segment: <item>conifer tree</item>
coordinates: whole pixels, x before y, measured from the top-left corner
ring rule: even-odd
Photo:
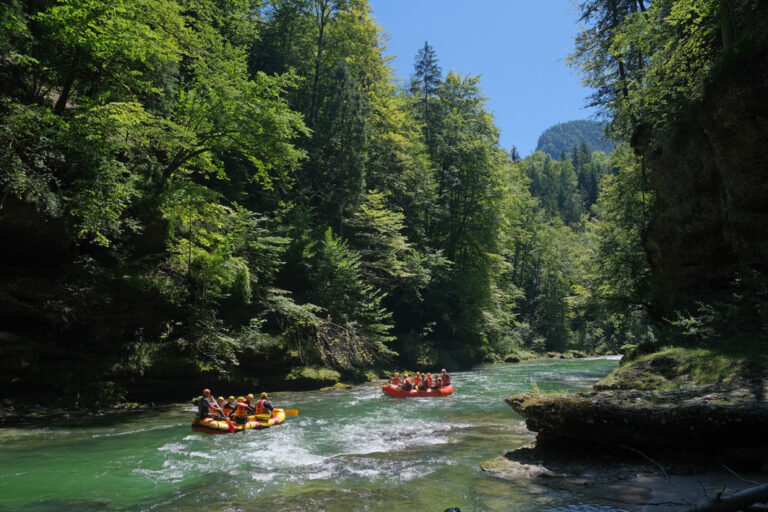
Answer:
[[[334,73],[334,80],[325,100],[322,119],[318,118],[318,129],[313,141],[312,165],[317,167],[313,170],[316,199],[325,221],[337,226],[340,234],[343,230],[344,219],[358,205],[365,190],[365,171],[367,134],[366,115],[369,108],[362,93],[358,90],[355,81],[344,62],[340,62]]]
[[[424,127],[424,132],[425,140],[428,146],[430,145],[432,129],[430,111],[432,109],[430,100],[435,97],[439,86],[442,80],[441,71],[434,48],[425,40],[424,47],[418,51],[415,62],[414,69],[414,74],[411,85],[411,93],[420,98]]]

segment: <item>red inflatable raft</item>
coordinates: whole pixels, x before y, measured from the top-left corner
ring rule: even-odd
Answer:
[[[434,397],[447,396],[452,394],[454,390],[452,384],[438,389],[423,389],[407,391],[403,389],[400,389],[396,386],[390,384],[382,387],[383,392],[388,395],[396,397]]]

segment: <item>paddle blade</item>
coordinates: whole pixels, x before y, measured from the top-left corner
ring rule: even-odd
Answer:
[[[298,416],[299,412],[297,409],[287,409],[289,410],[284,410],[285,415]]]
[[[236,430],[233,424],[229,418],[225,416],[225,417],[230,433],[235,433],[235,429]]]

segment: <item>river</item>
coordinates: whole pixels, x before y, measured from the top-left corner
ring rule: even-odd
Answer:
[[[150,412],[110,415],[83,423],[39,428],[0,428],[0,510],[27,511],[121,511],[125,510],[216,511],[258,510],[281,511],[401,511],[440,512],[449,507],[460,507],[462,511],[594,511],[613,510],[570,493],[523,486],[493,478],[481,471],[478,464],[531,441],[533,436],[503,399],[507,396],[536,389],[546,392],[585,390],[617,365],[616,357],[575,360],[549,360],[485,366],[452,374],[456,391],[452,397],[401,399],[385,396],[377,386],[365,385],[346,390],[272,393],[276,406],[300,409],[299,417],[288,417],[283,424],[266,430],[214,436],[191,432],[193,406],[178,405]]]

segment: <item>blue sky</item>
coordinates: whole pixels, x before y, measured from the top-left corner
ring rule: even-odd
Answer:
[[[548,127],[561,122],[592,117],[595,110],[584,107],[589,90],[581,86],[577,73],[566,65],[565,59],[572,49],[578,29],[574,3],[569,0],[476,0],[472,2],[453,0],[370,0],[376,21],[390,37],[386,53],[396,56],[391,64],[399,77],[408,78],[412,73],[415,56],[426,40],[434,47],[444,76],[450,70],[463,74],[482,75],[481,84],[501,132],[501,144],[506,150],[515,145],[523,157],[534,151],[539,134]]]

